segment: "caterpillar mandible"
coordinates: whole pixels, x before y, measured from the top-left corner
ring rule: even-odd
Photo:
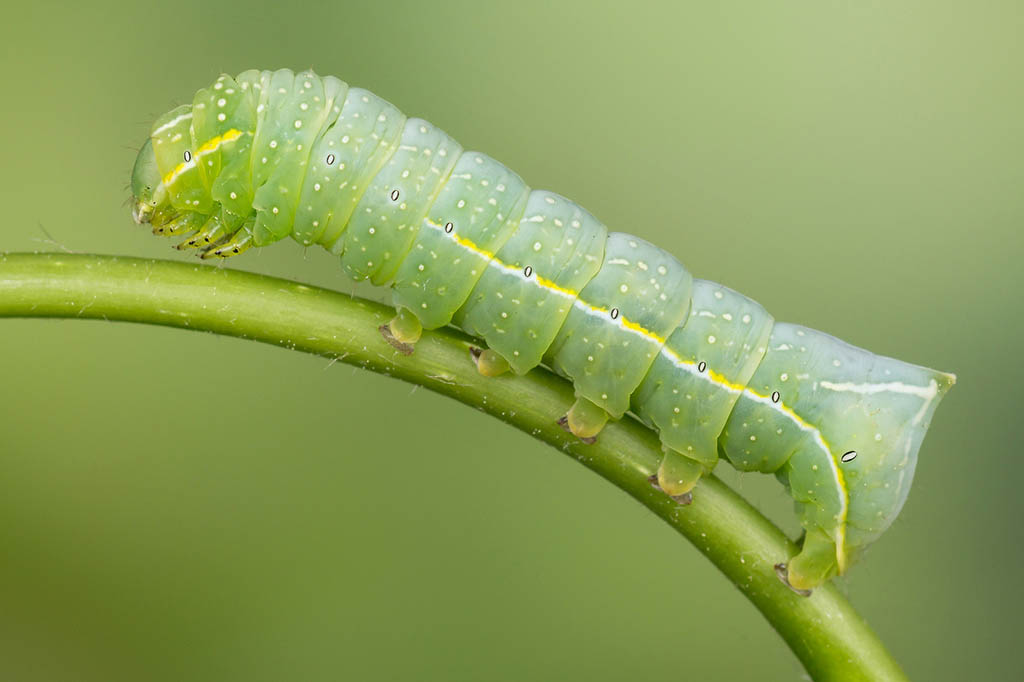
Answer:
[[[840,573],[891,525],[907,497],[920,446],[937,403],[954,382],[955,376],[877,355],[801,325],[778,322],[758,303],[722,285],[694,278],[675,257],[640,238],[608,229],[584,208],[553,192],[530,189],[517,174],[483,153],[464,150],[452,137],[422,119],[409,118],[382,98],[332,77],[284,69],[227,75],[157,120],[132,169],[133,219],[152,224],[155,234],[185,236],[180,248],[198,248],[203,258],[227,257],[289,237],[330,250],[350,277],[392,287],[398,314],[383,330],[394,344],[409,353],[423,330],[451,324],[485,341],[487,348],[474,354],[479,371],[491,377],[510,371],[521,374],[542,363],[573,382],[577,400],[559,422],[581,439],[596,439],[608,419],[620,419],[628,410],[658,432],[665,453],[654,483],[682,503],[722,456],[739,470],[774,473],[793,497],[805,533],[799,553],[778,567],[781,578],[799,592],[811,589]]]

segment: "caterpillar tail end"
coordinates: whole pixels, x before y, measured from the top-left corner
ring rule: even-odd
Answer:
[[[470,347],[469,352],[480,374],[487,377],[496,377],[509,372],[511,368],[509,362],[503,357],[495,351],[491,349],[482,349],[474,347]]]

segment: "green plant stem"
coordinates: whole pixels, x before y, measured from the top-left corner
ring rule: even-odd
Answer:
[[[656,472],[662,452],[655,434],[630,418],[609,424],[593,446],[578,441],[555,423],[574,401],[572,385],[540,368],[522,377],[485,378],[477,372],[468,352],[473,340],[449,328],[425,333],[412,355],[402,355],[384,340],[377,328],[393,317],[393,311],[379,304],[327,290],[235,270],[173,262],[90,255],[52,254],[0,254],[0,317],[84,318],[138,322],[212,332],[259,341],[324,356],[421,385],[488,413],[566,453],[634,497],[688,539],[719,568],[764,615],[792,649],[815,680],[906,680],[905,676],[873,632],[832,584],[819,588],[808,599],[795,594],[780,582],[772,567],[796,553],[794,544],[754,508],[713,475],[701,480],[691,505],[683,507],[650,485],[647,478]]]

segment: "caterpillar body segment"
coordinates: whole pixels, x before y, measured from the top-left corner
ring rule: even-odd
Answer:
[[[215,120],[222,125],[220,149],[221,155],[221,171],[213,183],[211,190],[213,200],[220,205],[220,217],[225,226],[236,228],[241,225],[252,210],[254,189],[253,184],[252,149],[256,130],[263,112],[258,106],[262,95],[262,77],[260,72],[251,69],[233,79],[229,76],[222,76],[213,86],[214,94],[221,94],[226,104],[220,108],[220,97],[217,101],[218,108],[224,109],[215,113]],[[228,110],[232,104],[236,105],[233,110]]]
[[[468,150],[429,122],[407,117],[384,99],[333,78],[282,70],[224,75],[192,100],[158,119],[132,168],[133,218],[159,234],[190,235],[180,246],[199,249],[203,257],[230,257],[289,236],[304,244],[319,244],[337,256],[350,277],[393,286],[397,315],[382,331],[397,350],[409,354],[423,331],[452,323],[487,342],[488,348],[472,352],[480,372],[493,377],[509,370],[521,375],[543,362],[573,382],[577,400],[559,422],[585,441],[595,438],[610,418],[620,419],[628,409],[658,433],[666,453],[654,481],[682,504],[721,455],[737,469],[775,474],[792,495],[805,534],[801,552],[776,568],[793,589],[804,592],[843,572],[894,520],[907,496],[921,443],[937,404],[956,377],[876,355],[796,324],[778,323],[757,303],[725,287],[693,277],[673,256],[637,237],[612,231],[572,201],[543,190],[530,190],[517,174],[483,153]]]
[[[539,364],[567,318],[581,290],[594,278],[602,264],[608,229],[574,202],[548,191],[532,190],[518,227],[489,263],[465,304],[457,311],[454,322],[459,328],[486,341],[491,349],[503,356],[515,374],[523,374]],[[484,363],[493,372],[493,361]]]
[[[606,242],[602,266],[594,277],[581,291],[569,315],[548,352],[552,369],[573,380],[577,396],[596,404],[617,420],[629,409],[630,396],[643,379],[668,336],[686,317],[690,307],[692,276],[676,259],[666,252],[636,237],[623,233],[610,233]]]
[[[692,309],[685,320],[671,334],[655,359],[643,382],[632,395],[633,410],[640,419],[657,431],[667,452],[659,473],[659,485],[670,494],[679,495],[689,491],[703,472],[712,470],[718,461],[717,442],[730,413],[764,355],[774,320],[758,303],[722,285],[704,280],[694,280]]]
[[[305,238],[297,237],[304,244],[311,237],[334,254],[340,253],[341,237],[359,200],[370,182],[395,151],[405,125],[406,117],[390,103],[362,88],[350,88],[337,120],[327,132],[318,150],[317,164],[326,164],[321,188],[317,189],[318,178],[313,178],[314,184],[307,187],[311,194],[327,193],[327,201],[331,202],[329,215],[321,217],[321,225]],[[332,152],[338,157],[332,165],[326,165]]]
[[[434,329],[448,324],[469,296],[476,283],[483,275],[495,254],[513,234],[525,209],[529,189],[519,176],[498,162],[479,152],[465,152],[458,159],[447,181],[424,218],[411,249],[399,267],[392,285],[396,305],[410,309],[427,329]]]
[[[410,118],[406,122],[397,148],[385,165],[374,177],[357,205],[347,228],[341,259],[342,266],[354,280],[368,279],[377,286],[390,282],[413,245],[427,211],[448,179],[455,164],[462,154],[462,146],[443,131],[422,119]],[[342,162],[328,152],[325,158],[329,165]]]
[[[171,207],[179,211],[193,211],[201,213],[211,213],[212,201],[200,175],[191,130],[192,115],[191,106],[183,105],[172,110],[156,121],[150,137],[156,165],[159,170],[162,185],[167,195]]]

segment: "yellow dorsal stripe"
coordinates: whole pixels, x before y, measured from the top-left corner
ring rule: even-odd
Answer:
[[[165,186],[172,184],[182,173],[196,166],[196,162],[199,157],[209,153],[217,149],[223,144],[234,141],[241,137],[243,133],[236,129],[231,129],[220,135],[216,136],[201,145],[190,161],[180,163],[170,172],[164,177],[162,181]]]

